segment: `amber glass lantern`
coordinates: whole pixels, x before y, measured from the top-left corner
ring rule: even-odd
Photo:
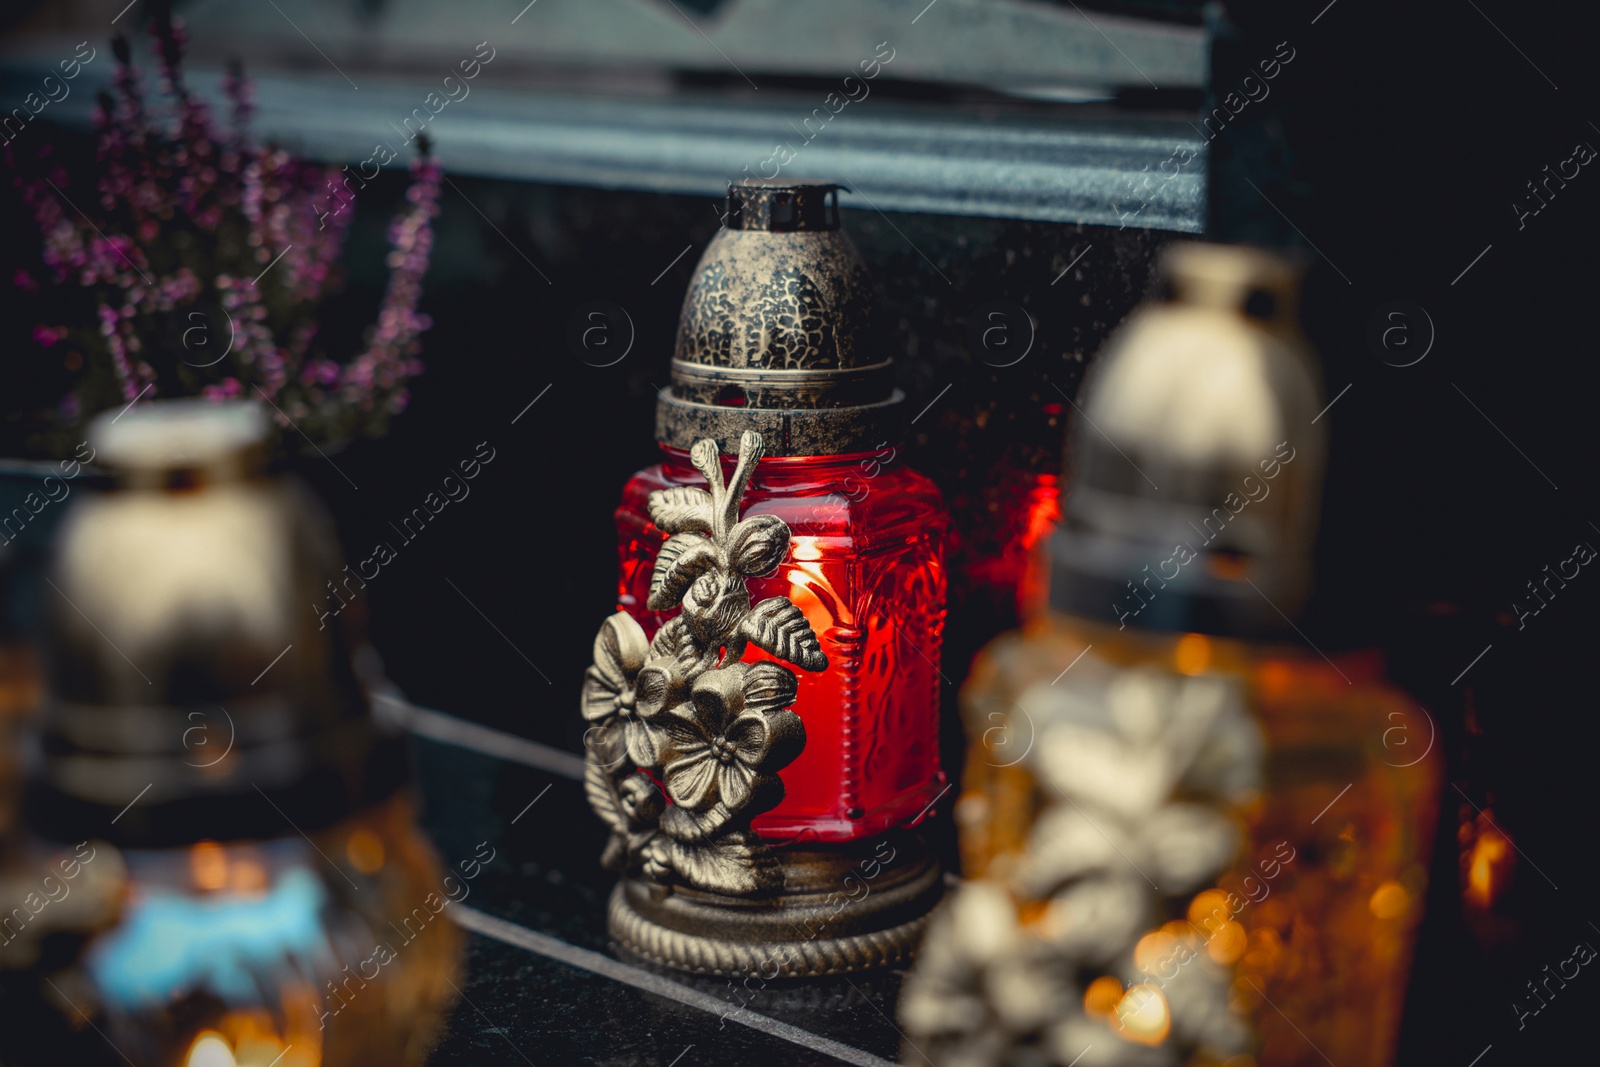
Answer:
[[[1441,772],[1423,711],[1387,683],[1375,653],[1326,657],[1298,640],[1289,620],[1306,598],[1325,447],[1315,366],[1294,324],[1297,277],[1283,261],[1253,250],[1185,243],[1167,251],[1164,296],[1134,312],[1091,373],[1074,437],[1064,524],[1051,539],[1048,603],[1019,633],[1000,637],[978,657],[961,699],[971,745],[957,816],[967,883],[935,920],[900,1007],[908,1041],[934,1061],[979,1064],[1210,1065],[1390,1064],[1426,882]]]
[[[314,606],[341,564],[329,524],[301,486],[264,470],[270,423],[256,404],[146,402],[95,421],[90,434],[100,460],[118,475],[115,489],[76,500],[62,528],[47,591],[46,686],[39,748],[23,809],[37,855],[35,879],[54,896],[20,933],[34,981],[6,1000],[15,1017],[0,1033],[0,1059],[9,1064],[134,1062],[152,1067],[311,1067],[380,1063],[420,1065],[435,1041],[459,976],[460,934],[442,913],[455,885],[413,823],[404,741],[375,724],[338,628],[324,624]]]
[[[874,327],[872,286],[858,251],[841,230],[835,186],[732,184],[725,224],[702,255],[685,299],[670,376],[657,411],[663,461],[630,479],[616,515],[620,550],[619,611],[603,632],[585,701],[591,760],[607,767],[598,805],[618,835],[610,856],[627,874],[612,903],[612,932],[627,949],[661,963],[715,973],[811,974],[895,963],[906,957],[941,886],[937,864],[912,828],[931,814],[944,786],[938,751],[939,658],[945,599],[942,540],[948,524],[938,490],[897,457],[901,393],[893,387],[891,357]],[[751,768],[761,785],[737,813],[693,793],[681,748],[656,744],[676,702],[723,671],[690,661],[665,694],[653,663],[717,653],[723,668],[768,672],[782,691],[766,699],[764,735],[799,730],[800,746],[780,757],[755,742],[719,765]],[[673,833],[692,814],[739,838],[739,863],[702,862],[720,839],[696,829]],[[702,713],[695,726],[719,744],[735,741]],[[609,818],[618,803],[642,806],[643,818]],[[717,618],[700,619],[725,592]],[[679,642],[679,629],[694,634],[693,649]],[[609,740],[617,726],[631,739]]]

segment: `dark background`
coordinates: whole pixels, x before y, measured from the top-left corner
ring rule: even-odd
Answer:
[[[1510,605],[1582,540],[1600,546],[1595,467],[1595,259],[1600,173],[1588,166],[1520,229],[1511,203],[1583,141],[1600,148],[1593,23],[1578,4],[1315,2],[1227,6],[1236,37],[1218,48],[1213,84],[1223,92],[1284,39],[1297,50],[1265,105],[1249,109],[1211,143],[1215,235],[1313,245],[1304,320],[1325,367],[1331,434],[1316,595],[1300,627],[1323,650],[1381,646],[1397,679],[1434,715],[1449,762],[1429,906],[1408,1003],[1401,1062],[1465,1065],[1492,1043],[1486,1063],[1559,1060],[1594,1044],[1589,1026],[1600,985],[1586,970],[1519,1031],[1511,1003],[1582,941],[1600,945],[1595,848],[1597,578],[1585,571],[1520,629]],[[460,189],[500,223],[499,234],[447,186],[424,307],[434,318],[412,404],[387,439],[289,459],[335,513],[349,556],[359,558],[484,440],[497,450],[466,501],[448,507],[367,589],[368,629],[392,676],[413,701],[576,750],[576,691],[595,623],[612,608],[615,548],[610,511],[628,474],[654,460],[653,417],[685,281],[717,221],[710,199],[461,179]],[[1072,394],[1105,334],[1148,289],[1151,252],[1174,235],[1113,228],[864,211],[845,197],[845,223],[873,269],[898,336],[898,372],[912,414],[939,397],[908,438],[903,459],[941,482],[967,544],[982,544],[995,488],[1013,473],[1054,470],[1061,460],[1061,389]],[[0,304],[2,455],[33,448],[28,414],[59,396],[62,372],[29,337],[41,310],[7,286]],[[1468,929],[1458,902],[1457,825],[1470,804],[1489,808],[1521,850],[1493,937]],[[370,318],[382,286],[380,236],[404,183],[392,175],[360,202],[343,311],[353,331]],[[973,355],[966,336],[972,310],[997,297],[1025,306],[1038,325],[1037,345],[1019,365],[997,370]],[[592,299],[626,307],[637,334],[630,354],[611,368],[587,365],[566,339],[574,308]],[[1389,366],[1367,338],[1375,315],[1395,299],[1423,308],[1436,334],[1428,357],[1410,368]],[[967,589],[954,600],[945,672],[959,685],[972,651],[1012,621],[993,591]],[[38,259],[32,223],[8,191],[0,205],[4,277]],[[1125,108],[1200,108],[1200,101],[1129,97]],[[1197,22],[1194,5],[1134,5]],[[1094,248],[1059,285],[1049,283],[1087,245]],[[695,250],[652,281],[689,242]]]

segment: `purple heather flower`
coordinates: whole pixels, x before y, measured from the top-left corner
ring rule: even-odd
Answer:
[[[62,195],[77,197],[62,166],[43,163],[26,179],[6,146],[6,161],[43,237],[42,257],[56,284],[76,284],[93,291],[100,341],[86,351],[91,363],[109,364],[121,401],[96,390],[106,375],[84,373],[76,404],[60,406],[67,421],[132,398],[161,379],[165,387],[218,399],[261,391],[314,434],[336,436],[377,429],[410,401],[405,383],[421,372],[420,337],[432,324],[417,308],[432,246],[432,220],[438,211],[440,169],[421,138],[406,203],[390,226],[390,281],[363,348],[345,363],[317,350],[317,306],[341,284],[340,260],[356,203],[340,169],[303,162],[276,148],[259,148],[248,133],[253,91],[235,63],[224,79],[231,129],[222,134],[182,79],[183,24],[159,11],[153,20],[160,106],[150,103],[126,38],[113,40],[117,64],[111,92],[100,94],[95,112],[98,166],[91,193],[77,204],[91,210],[92,222],[65,208]],[[155,342],[167,334],[169,316],[200,300],[214,300],[226,311],[232,336],[226,361],[201,369]],[[45,346],[59,342],[64,330],[40,325],[35,340]],[[38,289],[33,275],[22,270],[13,283],[30,292]]]

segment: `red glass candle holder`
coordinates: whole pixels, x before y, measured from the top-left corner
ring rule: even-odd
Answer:
[[[872,287],[859,253],[840,229],[835,186],[730,185],[725,227],[705,249],[685,299],[668,386],[658,404],[657,433],[665,458],[629,481],[617,513],[620,565],[618,611],[602,628],[584,692],[590,804],[613,831],[604,859],[624,875],[611,900],[608,927],[623,949],[658,963],[704,973],[797,977],[903,964],[919,940],[927,915],[944,890],[939,865],[914,827],[931,815],[947,786],[939,764],[940,647],[945,613],[944,539],[949,522],[935,485],[897,460],[898,416],[903,399],[874,319]]]

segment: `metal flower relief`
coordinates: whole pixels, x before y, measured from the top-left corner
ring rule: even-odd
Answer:
[[[787,597],[772,597],[752,606],[746,580],[773,574],[789,550],[790,530],[771,514],[738,519],[742,492],[762,453],[762,436],[746,431],[731,479],[725,486],[718,448],[710,439],[696,443],[690,457],[710,488],[680,487],[651,493],[648,504],[653,522],[669,536],[657,556],[647,606],[653,611],[682,610],[649,640],[636,620],[620,611],[601,625],[583,690],[582,713],[589,722],[585,787],[590,804],[613,831],[602,861],[614,869],[637,871],[658,884],[680,883],[727,895],[754,895],[781,887],[781,875],[766,846],[750,831],[751,819],[779,804],[785,792],[777,772],[797,758],[805,743],[804,726],[792,709],[797,685],[796,673],[774,662],[742,662],[748,644],[811,672],[825,670],[829,663],[807,619]]]
[[[909,1059],[924,1053],[942,1066],[985,1067],[1095,1065],[1099,1067],[1174,1067],[1193,1062],[1220,1063],[1247,1054],[1255,1037],[1235,997],[1235,961],[1221,962],[1206,941],[1218,924],[1202,909],[1199,923],[1162,919],[1194,914],[1195,900],[1226,895],[1217,886],[1244,845],[1235,812],[1264,785],[1264,743],[1239,683],[1217,676],[1186,677],[1144,667],[1119,668],[1090,654],[1066,683],[1039,683],[1024,691],[1015,704],[1036,728],[1038,741],[1019,761],[1041,787],[1042,807],[1034,816],[1025,844],[1001,874],[965,882],[933,920],[898,1006]],[[1114,977],[1112,1001],[1093,1008],[1097,977]]]

